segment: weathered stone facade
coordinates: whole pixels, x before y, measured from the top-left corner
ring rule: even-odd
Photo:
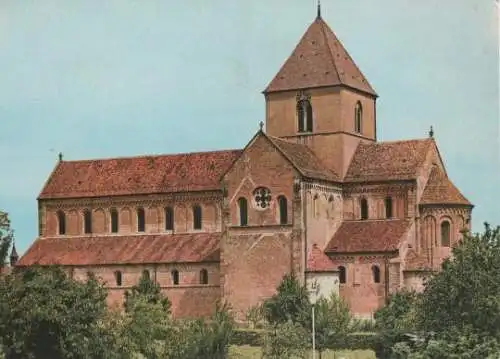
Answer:
[[[356,315],[369,317],[383,304],[389,294],[404,287],[422,289],[422,276],[437,268],[461,237],[461,229],[469,230],[472,206],[450,181],[433,137],[407,141],[377,142],[376,94],[325,22],[319,16],[311,25],[295,50],[264,92],[266,108],[265,131],[261,128],[242,150],[85,161],[59,161],[39,197],[39,238],[18,262],[18,266],[61,264],[76,278],[83,279],[88,271],[96,273],[109,287],[109,305],[121,305],[124,291],[134,285],[145,269],[172,301],[174,317],[208,316],[218,299],[228,300],[241,320],[247,310],[273,294],[283,275],[292,271],[311,288],[319,284],[318,294],[340,293]]]

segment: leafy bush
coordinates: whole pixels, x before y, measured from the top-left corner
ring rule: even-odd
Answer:
[[[236,329],[233,334],[231,341],[231,345],[242,346],[248,345],[249,346],[263,346],[263,338],[266,333],[266,330],[244,329]]]
[[[297,359],[306,357],[307,350],[310,346],[309,334],[299,323],[294,323],[290,320],[289,322],[283,323],[277,325],[274,330],[268,331],[264,337],[263,354],[263,358],[268,359],[275,359],[290,358]]]

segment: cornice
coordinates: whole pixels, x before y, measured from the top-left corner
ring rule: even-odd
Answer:
[[[199,202],[206,204],[222,203],[222,193],[219,191],[215,192],[200,192],[199,193],[191,192],[171,194],[167,195],[152,196],[118,197],[85,198],[79,199],[63,199],[45,200],[43,206],[49,209],[67,209],[82,208],[86,207],[95,208],[104,207],[102,208],[117,207],[136,207],[140,206],[147,207],[163,207],[171,204],[176,205],[188,203]]]

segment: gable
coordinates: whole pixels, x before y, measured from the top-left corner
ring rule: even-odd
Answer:
[[[39,199],[93,197],[145,194],[213,190],[218,190],[220,177],[240,154],[241,150],[219,151],[191,153],[137,157],[71,161],[60,161],[50,176],[40,194]]]
[[[339,181],[339,175],[327,168],[308,146],[296,143],[275,137],[267,135],[263,131],[259,131],[249,142],[234,161],[232,165],[228,169],[224,175],[224,178],[232,170],[234,166],[242,160],[249,161],[248,159],[244,159],[248,152],[252,150],[256,145],[265,148],[267,143],[268,149],[278,152],[284,161],[294,167],[295,170],[303,176],[314,179],[319,179],[329,181]]]

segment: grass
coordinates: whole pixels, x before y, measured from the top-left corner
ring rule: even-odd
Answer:
[[[341,351],[333,352],[335,351],[328,350],[323,353],[322,359],[375,359],[375,353],[370,350]],[[261,359],[261,350],[259,347],[243,346],[231,346],[229,351],[231,359]],[[312,357],[312,352],[309,356]],[[315,356],[318,358],[318,355]]]

